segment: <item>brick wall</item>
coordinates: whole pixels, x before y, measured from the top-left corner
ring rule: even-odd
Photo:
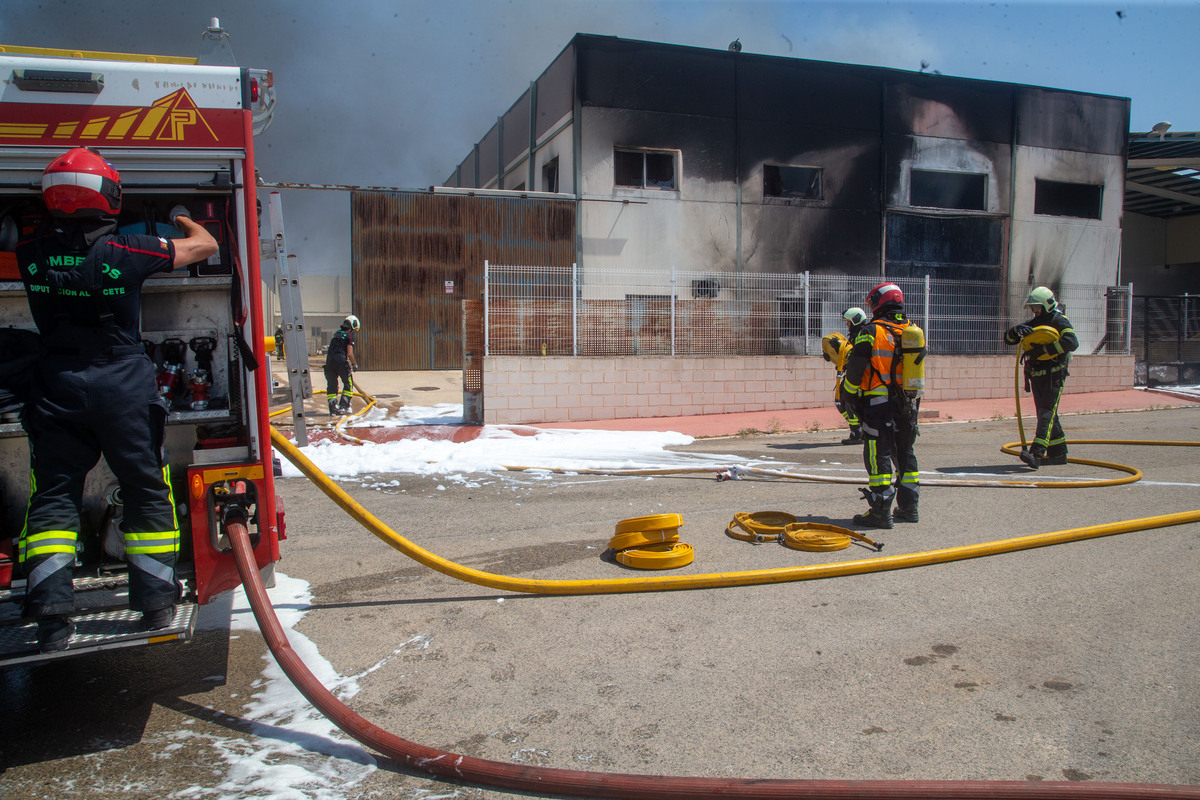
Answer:
[[[483,372],[484,422],[488,424],[523,424],[734,413],[820,407],[831,403],[835,370],[819,356],[714,357],[708,358],[650,357],[617,357],[607,358],[494,356],[485,359]],[[927,402],[961,399],[1005,398],[1013,395],[1015,357],[947,356],[931,358],[926,374]],[[1124,390],[1134,386],[1134,360],[1132,356],[1075,356],[1071,365],[1067,393]]]

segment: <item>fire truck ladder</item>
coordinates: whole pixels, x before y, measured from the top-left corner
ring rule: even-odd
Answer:
[[[306,333],[299,280],[299,268],[297,257],[287,252],[280,193],[276,191],[269,194],[269,212],[272,234],[272,247],[261,247],[261,256],[275,259],[277,272],[276,283],[279,298],[284,351],[296,443],[302,447],[308,445],[304,400],[313,397]]]

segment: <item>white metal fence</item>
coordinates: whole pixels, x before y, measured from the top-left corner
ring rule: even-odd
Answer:
[[[881,278],[807,273],[779,274],[675,271],[659,273],[624,270],[484,264],[484,350],[487,355],[552,355],[597,356],[660,355],[693,356],[820,354],[820,337],[829,332],[846,330],[841,314],[849,307],[863,307],[865,295]],[[1031,285],[952,280],[924,279],[892,279],[904,291],[906,315],[923,328],[931,355],[989,355],[1009,352],[1002,339],[1005,328],[1029,318],[1023,307]],[[1127,354],[1130,350],[1131,287],[1067,284],[1052,287],[1080,339],[1079,353]]]

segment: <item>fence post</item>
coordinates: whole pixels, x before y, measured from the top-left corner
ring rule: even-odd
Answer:
[[[490,355],[489,348],[489,336],[490,332],[489,319],[489,262],[485,259],[483,275],[483,348],[485,357]]]
[[[1127,286],[1127,301],[1126,324],[1125,352],[1132,355],[1132,335],[1133,313],[1133,284],[1131,281]]]
[[[572,266],[571,283],[571,310],[572,332],[572,356],[579,356],[578,341],[578,297],[579,293],[578,280],[578,267],[577,262],[573,262]]]
[[[931,290],[931,276],[926,274],[924,280],[924,332],[926,344],[929,342],[931,329],[931,306],[930,308],[931,300],[930,296]]]
[[[1189,295],[1185,292],[1183,296],[1183,300],[1180,304],[1177,339],[1177,359],[1180,365],[1179,372],[1179,380],[1182,381],[1182,376],[1184,356],[1184,341],[1186,337],[1187,323],[1188,299]]]
[[[670,317],[670,354],[673,358],[676,354],[676,340],[675,335],[676,313],[676,293],[677,289],[676,280],[676,268],[672,263],[670,275],[670,309],[669,313]]]
[[[804,299],[804,320],[803,335],[804,346],[803,351],[805,356],[809,354],[810,307],[809,305],[810,299],[810,272],[806,269],[803,273]]]

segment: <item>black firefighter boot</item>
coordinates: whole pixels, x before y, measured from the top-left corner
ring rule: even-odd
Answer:
[[[336,399],[331,399],[328,401],[329,413],[330,416],[334,416],[338,415],[338,405]]]
[[[891,496],[883,496],[868,489],[860,489],[871,508],[864,514],[855,515],[852,519],[853,524],[862,527],[867,527],[883,529],[890,529],[894,528],[891,510]]]
[[[1044,451],[1040,451],[1036,448],[1026,449],[1023,448],[1019,455],[1020,460],[1032,469],[1037,470],[1041,464],[1044,455]]]
[[[857,425],[852,425],[850,428],[850,432],[848,437],[842,440],[841,445],[861,444],[863,441],[863,437],[861,431],[861,427]]]
[[[38,622],[38,631],[37,635],[40,653],[58,652],[66,649],[75,630],[74,622],[67,616],[57,615],[41,618]]]

